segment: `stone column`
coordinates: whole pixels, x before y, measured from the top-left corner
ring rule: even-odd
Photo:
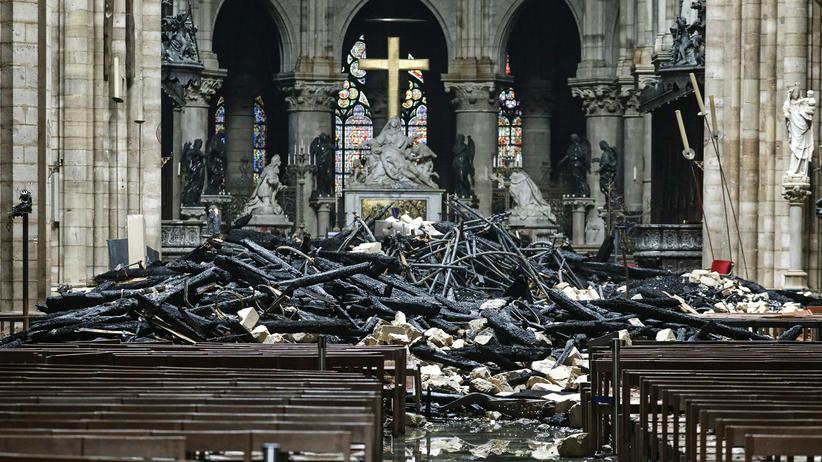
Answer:
[[[583,110],[586,115],[587,138],[592,144],[592,158],[599,158],[601,154],[599,146],[600,141],[605,140],[611,145],[623,149],[623,105],[620,97],[619,88],[615,80],[603,79],[569,79],[573,96],[581,99]],[[588,177],[588,181],[591,191],[591,196],[595,203],[595,207],[588,214],[589,219],[596,217],[597,209],[605,205],[605,195],[600,191],[599,178],[599,164],[594,164]],[[622,184],[617,177],[617,185]]]
[[[552,103],[550,82],[540,79],[534,79],[526,82],[520,90],[519,98],[522,103],[523,137],[523,170],[541,187],[547,186],[551,168],[551,121]]]
[[[572,245],[579,246],[585,245],[585,233],[586,215],[587,209],[593,205],[593,201],[589,198],[581,197],[567,196],[562,198],[564,204],[571,207],[572,217]]]
[[[332,209],[336,201],[336,197],[321,197],[312,199],[312,206],[316,212],[317,218],[317,232],[315,237],[321,239],[327,237],[328,232],[331,230],[331,217]]]
[[[643,210],[644,155],[645,147],[645,121],[642,114],[638,110],[639,105],[638,92],[631,83],[628,88],[623,87],[622,92],[623,103],[625,110],[623,117],[623,143],[622,150],[624,154],[623,193],[625,211],[630,212],[639,212]]]
[[[197,139],[201,139],[203,143],[203,150],[209,137],[208,129],[209,123],[209,111],[211,98],[220,88],[222,84],[222,78],[204,77],[192,82],[186,89],[186,104],[182,111],[180,119],[181,132],[183,143],[188,142],[192,142]]]
[[[456,125],[456,133],[472,137],[476,147],[474,162],[475,174],[475,186],[474,191],[479,203],[478,207],[481,214],[490,216],[492,209],[492,171],[493,159],[497,150],[497,124],[498,108],[495,94],[496,86],[494,81],[444,81],[446,91],[453,93],[454,97],[452,101],[455,105]]]
[[[245,85],[239,84],[225,90],[226,120],[226,155],[227,159],[226,176],[227,193],[246,195],[252,191],[253,187],[251,151],[252,153],[253,117],[253,106],[254,92]]]
[[[811,193],[809,180],[807,177],[799,181],[784,181],[783,186],[783,197],[789,202],[789,214],[788,218],[789,228],[789,269],[784,272],[784,290],[797,290],[808,289],[808,274],[803,268],[803,241],[804,207]]]
[[[182,137],[181,122],[182,108],[175,106],[173,110],[173,130],[172,141],[173,145],[172,152],[172,204],[173,220],[180,220],[181,196],[182,189],[181,178],[181,168],[183,139]]]
[[[334,131],[333,120],[333,113],[337,93],[340,88],[340,83],[332,80],[308,80],[289,78],[277,80],[285,96],[288,114],[288,150],[293,150],[293,145],[304,146],[307,153],[312,140],[320,134],[325,133],[333,136]],[[317,226],[317,218],[315,214],[310,212],[310,200],[314,187],[313,176],[308,173],[309,177],[303,186],[302,195],[298,194],[294,197],[302,197],[302,202],[296,205],[303,213],[298,212],[296,216],[302,216],[305,221],[305,230],[314,236],[319,235],[320,231]],[[295,223],[296,228],[302,223]]]

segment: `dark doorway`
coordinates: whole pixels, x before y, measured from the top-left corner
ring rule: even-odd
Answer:
[[[550,82],[550,94],[546,95],[550,101],[551,126],[550,157],[543,162],[545,166],[543,178],[533,178],[544,190],[549,191],[561,188],[562,177],[555,167],[565,154],[572,132],[585,137],[586,123],[580,101],[572,97],[568,79],[575,76],[581,57],[580,37],[574,16],[564,1],[527,0],[517,13],[518,17],[512,29],[507,48],[508,62],[506,68],[513,80],[513,88],[525,98],[529,97],[525,88],[530,81],[539,80]],[[524,129],[526,129],[529,101],[523,100]],[[558,197],[559,190],[550,195]],[[593,145],[600,140],[591,140]]]
[[[683,147],[675,113],[676,109],[681,111],[689,142],[696,155],[695,160],[700,163],[703,159],[703,136],[704,130],[703,119],[698,116],[699,110],[694,97],[689,97],[676,100],[653,111],[652,116],[652,199],[651,210],[653,223],[667,224],[700,223],[702,218],[701,198],[702,184],[702,170],[682,155]]]
[[[216,20],[213,39],[213,50],[216,54],[221,68],[227,69],[228,73],[219,92],[213,99],[210,114],[210,134],[214,133],[218,104],[223,104],[228,163],[227,185],[229,192],[243,196],[253,189],[256,174],[275,155],[279,155],[284,166],[287,158],[288,130],[285,102],[274,85],[274,76],[281,71],[280,35],[267,4],[264,0],[227,0],[221,8]]]

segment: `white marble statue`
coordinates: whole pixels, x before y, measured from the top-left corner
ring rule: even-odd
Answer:
[[[420,186],[435,189],[439,186],[432,180],[438,176],[433,170],[432,159],[438,157],[424,144],[413,145],[413,141],[405,135],[399,117],[390,118],[378,136],[366,142],[371,151],[363,167],[352,176],[351,183],[355,185],[388,187],[393,189],[400,188],[415,188]]]
[[[517,205],[511,210],[512,216],[523,220],[532,219],[538,219],[556,222],[556,218],[552,212],[551,207],[543,197],[539,188],[533,181],[528,174],[521,170],[517,170],[510,174],[510,195]]]
[[[783,107],[790,153],[790,161],[788,169],[785,175],[786,180],[795,179],[806,179],[808,175],[808,168],[811,161],[814,147],[814,141],[812,127],[812,120],[816,107],[816,102],[813,91],[808,91],[805,97],[801,97],[798,83],[788,90]]]
[[[243,209],[243,215],[250,214],[255,216],[262,215],[283,215],[283,208],[278,204],[276,196],[284,187],[280,182],[279,177],[280,157],[275,155],[262,171],[254,191]]]

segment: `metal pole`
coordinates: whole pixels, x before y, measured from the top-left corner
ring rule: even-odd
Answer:
[[[28,219],[28,212],[23,212],[22,217],[23,226],[22,235],[23,267],[22,266],[23,291],[22,295],[23,301],[22,314],[23,312],[23,326],[24,330],[28,330],[29,326],[29,234],[28,230],[29,226]]]
[[[613,396],[613,413],[611,426],[612,428],[612,449],[614,455],[618,455],[620,450],[619,445],[619,421],[620,399],[621,395],[620,388],[620,375],[619,360],[621,340],[617,338],[612,340],[612,376],[611,385]]]
[[[318,345],[319,370],[323,371],[326,370],[326,364],[327,342],[327,337],[323,335],[319,336],[317,345]]]
[[[277,462],[278,458],[278,455],[280,451],[280,445],[275,443],[264,443],[263,446],[263,462]]]

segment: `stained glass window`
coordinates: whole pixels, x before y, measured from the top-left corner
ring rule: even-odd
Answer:
[[[259,96],[255,98],[253,108],[254,123],[253,130],[253,151],[252,166],[253,178],[255,185],[265,165],[266,157],[267,120],[262,99]]]
[[[406,135],[413,139],[414,144],[424,143],[427,144],[427,98],[424,92],[424,82],[421,70],[408,70],[409,79],[408,85],[402,105],[401,117]],[[413,59],[412,55],[408,53],[408,59]]]
[[[358,162],[368,153],[369,149],[364,143],[373,137],[373,126],[368,99],[362,89],[365,83],[366,71],[359,68],[359,60],[366,57],[365,36],[360,36],[349,52],[342,71],[348,75],[347,79],[338,94],[335,113],[335,141],[337,146],[335,156],[335,188],[338,195],[342,193],[347,176],[351,173],[354,162]]]
[[[499,110],[498,115],[498,158],[507,157],[512,160],[512,166],[521,167],[522,163],[522,117],[520,101],[517,98],[514,89],[509,87],[500,92],[498,99]]]
[[[220,96],[217,102],[215,111],[214,116],[214,134],[216,135],[222,133],[221,141],[225,143],[226,141],[225,122],[226,110],[224,97]]]

